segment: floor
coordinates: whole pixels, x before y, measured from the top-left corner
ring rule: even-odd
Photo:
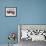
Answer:
[[[37,41],[33,42],[31,40],[25,41],[26,40],[21,40],[19,45],[17,44],[13,45],[16,46],[46,46],[46,42],[41,41]],[[0,46],[9,46],[6,44],[0,44]],[[11,45],[10,44],[10,46],[11,46]]]
[[[0,44],[0,46],[8,46],[8,44]],[[12,46],[18,46],[18,44],[14,44],[16,45],[9,45]]]
[[[32,42],[31,40],[26,41],[22,40],[21,39],[20,46],[46,46],[46,42],[44,41],[36,41]]]

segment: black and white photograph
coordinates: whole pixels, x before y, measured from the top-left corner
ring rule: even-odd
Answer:
[[[6,16],[16,16],[16,8],[14,7],[7,7],[6,10]]]

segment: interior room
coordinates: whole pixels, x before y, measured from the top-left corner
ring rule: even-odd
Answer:
[[[0,0],[0,46],[19,46],[20,45],[20,46],[46,46],[46,40],[45,39],[46,39],[46,37],[45,37],[45,33],[42,32],[46,32],[46,29],[45,28],[46,27],[46,0]],[[26,39],[23,40],[23,37],[20,37],[20,35],[23,36],[21,34],[22,33],[22,30],[21,33],[19,31],[20,30],[20,27],[18,28],[18,24],[20,26],[21,24],[24,25],[24,24],[27,25],[26,29],[27,28],[26,30],[27,30],[28,33],[26,33],[28,36],[25,37]],[[34,29],[33,30],[31,30],[32,31],[32,33],[30,31],[28,32],[28,25],[44,25],[45,24],[45,26],[44,29],[40,27],[41,29],[37,28],[37,26],[36,27],[37,29],[35,29],[35,32]],[[39,36],[37,40],[37,36],[35,40],[34,34],[36,36],[37,34]],[[32,36],[30,36],[30,32]],[[42,35],[39,35],[39,34],[42,34]],[[21,29],[23,29],[23,28],[21,28]],[[31,28],[31,27],[29,26]],[[36,32],[38,32],[36,33]],[[41,32],[39,33],[39,32]],[[41,37],[39,38],[39,37]],[[23,27],[23,26],[22,27]],[[39,26],[38,27],[39,27]],[[25,30],[25,29],[24,29]],[[25,31],[26,32],[26,31]],[[19,33],[18,33],[19,32]],[[18,34],[19,34],[19,35]],[[33,35],[32,35],[33,34]],[[35,34],[36,34],[36,35]],[[44,35],[44,36],[43,35]],[[30,36],[30,37],[29,36]],[[27,37],[27,38],[26,37]],[[29,38],[28,38],[29,37]],[[33,39],[34,38],[34,39]],[[29,40],[28,40],[29,39]]]

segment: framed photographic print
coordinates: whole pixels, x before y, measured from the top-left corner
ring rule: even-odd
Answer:
[[[6,10],[6,14],[5,12],[6,16],[16,16],[16,7],[8,7],[4,10]]]
[[[37,41],[46,41],[46,24],[19,24],[18,27],[18,41],[21,42],[22,40],[26,40]]]

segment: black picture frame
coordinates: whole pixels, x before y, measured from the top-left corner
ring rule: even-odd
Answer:
[[[8,17],[16,17],[17,15],[17,7],[5,7],[5,16]],[[10,14],[12,15],[8,14],[7,15],[7,10],[9,10],[9,9],[13,10],[14,8],[14,12],[15,14],[14,15]]]

